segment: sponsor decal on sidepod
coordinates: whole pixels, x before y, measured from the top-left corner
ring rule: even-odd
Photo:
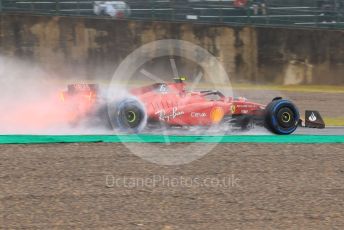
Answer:
[[[183,115],[184,113],[184,111],[178,111],[178,108],[177,107],[173,107],[172,112],[171,114],[166,114],[165,110],[160,110],[157,112],[155,113],[159,115],[159,120],[162,121],[166,121],[166,120],[168,121],[174,119],[179,116]]]
[[[192,112],[191,115],[191,117],[195,118],[206,117],[207,117],[207,114],[205,113]]]

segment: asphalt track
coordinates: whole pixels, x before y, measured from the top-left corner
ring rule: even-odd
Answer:
[[[152,130],[143,132],[147,134],[152,134],[159,135],[163,133],[165,135],[217,135],[221,134],[226,135],[274,135],[265,128],[258,126],[248,130],[234,129],[226,129],[223,131],[212,130],[206,129],[205,131],[202,129],[197,129],[199,128],[188,130],[190,129],[184,129],[182,130],[179,128],[170,129],[161,131],[162,130]],[[298,127],[296,131],[291,135],[344,135],[344,127],[340,126],[331,126],[324,129],[316,129],[312,128]],[[112,134],[111,132],[107,132],[108,134]]]
[[[302,128],[298,128],[295,133],[295,134],[312,135],[344,135],[344,127],[328,127],[324,129],[316,129]]]

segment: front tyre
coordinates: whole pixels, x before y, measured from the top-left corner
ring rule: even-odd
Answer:
[[[267,128],[274,133],[282,135],[287,135],[293,133],[297,128],[299,121],[300,117],[299,112],[296,106],[291,102],[287,100],[283,99],[273,100],[265,109],[265,123]]]

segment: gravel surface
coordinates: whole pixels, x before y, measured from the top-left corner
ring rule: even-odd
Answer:
[[[122,144],[93,143],[89,144],[8,145],[0,145],[0,212],[0,229],[7,229],[186,229],[344,229],[344,145],[284,145],[262,144],[219,144],[208,154],[202,158],[185,165],[173,166],[163,166],[147,162],[134,155]],[[183,148],[185,144],[159,145],[162,155],[171,149]],[[197,148],[205,148],[204,144],[199,144]]]

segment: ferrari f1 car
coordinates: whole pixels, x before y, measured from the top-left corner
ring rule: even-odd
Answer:
[[[102,117],[103,121],[108,123],[112,126],[129,133],[138,133],[148,126],[155,124],[162,124],[169,127],[214,126],[230,125],[243,129],[247,129],[256,125],[265,127],[272,132],[276,134],[286,135],[294,132],[298,126],[302,126],[312,128],[325,128],[324,122],[318,111],[306,111],[304,122],[300,117],[299,111],[293,102],[279,97],[274,98],[268,105],[261,104],[249,101],[245,98],[241,97],[237,98],[227,97],[217,90],[189,91],[186,88],[186,84],[183,79],[179,78],[171,83],[157,83],[142,87],[139,87],[129,90],[129,96],[118,100],[111,101],[105,105],[100,105],[99,92],[98,86],[94,84],[79,84],[69,85],[67,91],[62,92],[61,97],[64,101],[73,101],[73,116],[74,122],[86,116],[90,117],[95,116]]]

